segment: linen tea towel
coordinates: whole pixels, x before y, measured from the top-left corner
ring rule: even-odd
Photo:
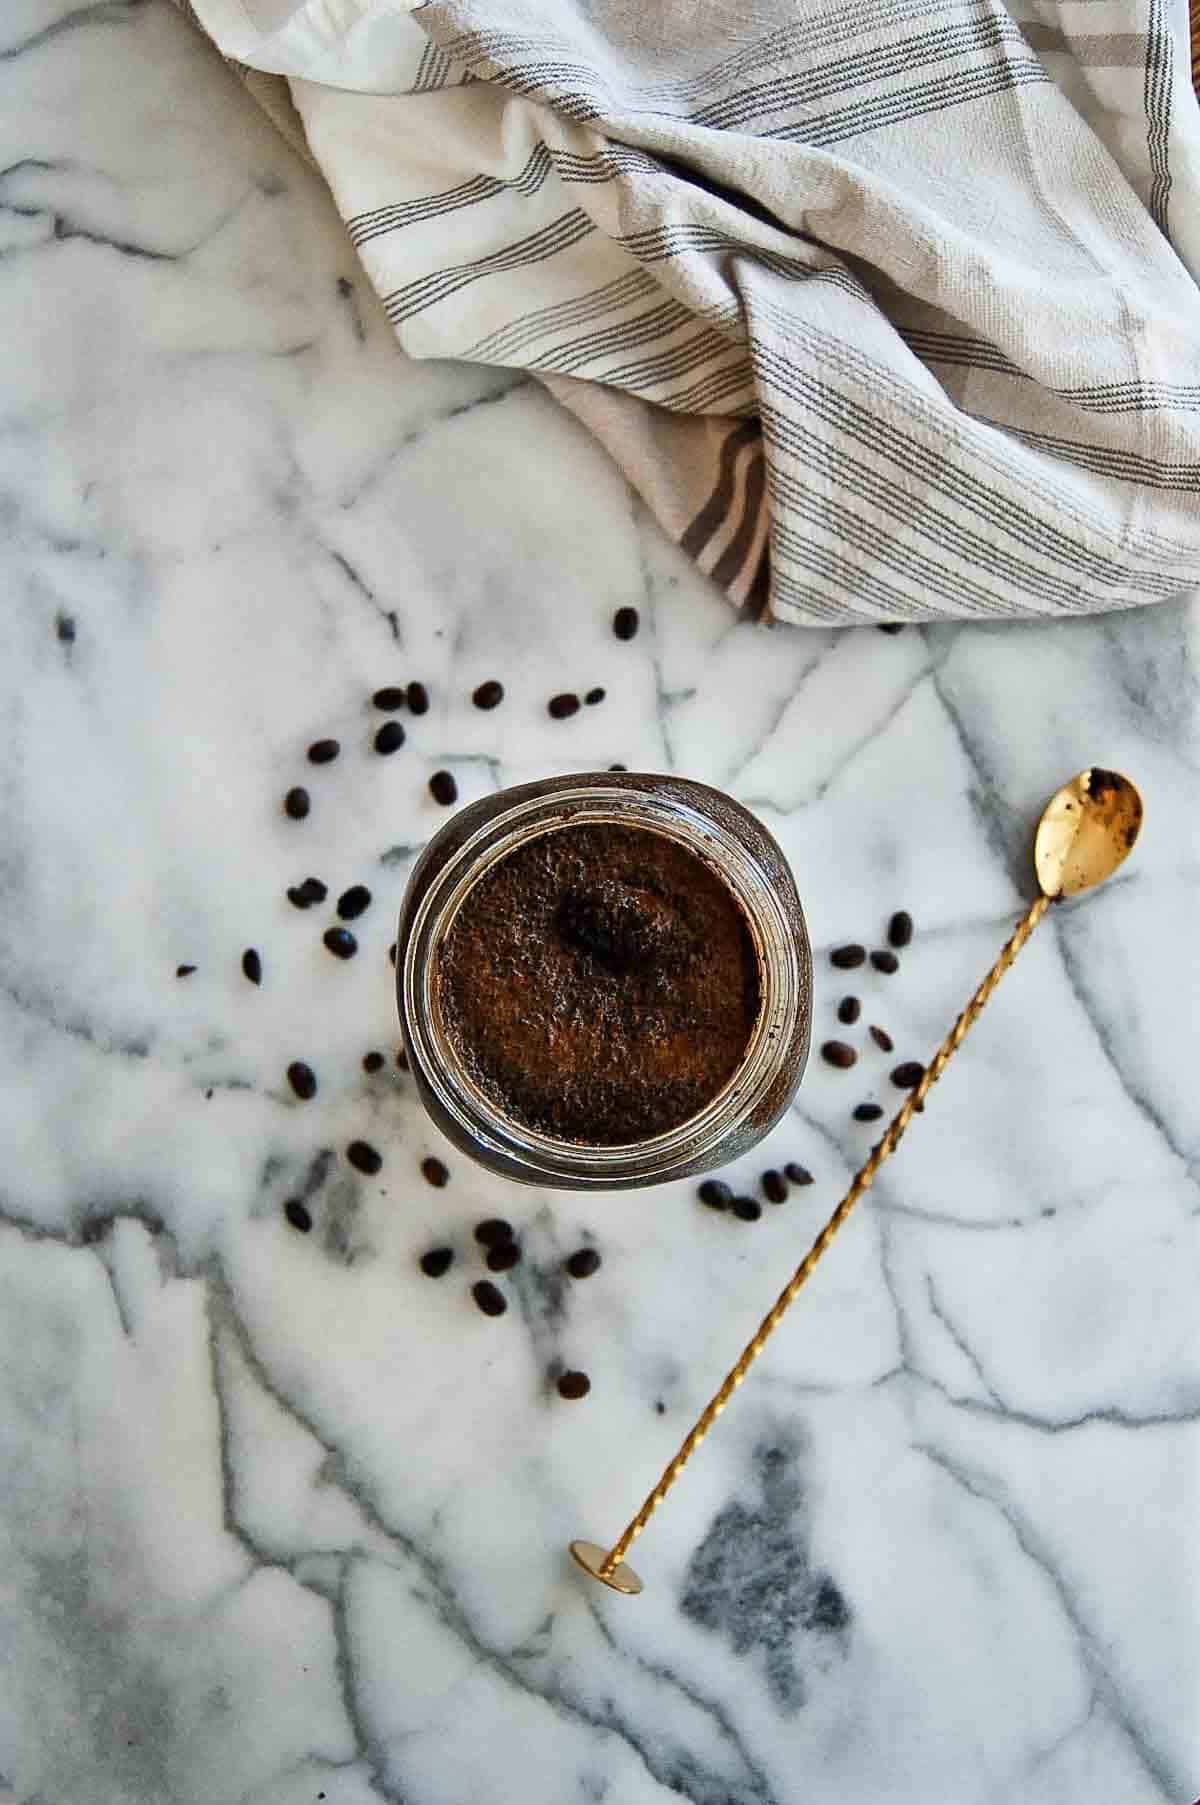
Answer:
[[[410,355],[467,358],[530,370],[604,442],[668,530],[743,608],[798,623],[1068,615],[1163,600],[1200,582],[1200,218],[1197,208],[1200,115],[1190,86],[1186,11],[1167,0],[750,0],[427,0],[192,0],[224,54],[285,79],[305,134],[401,342]]]

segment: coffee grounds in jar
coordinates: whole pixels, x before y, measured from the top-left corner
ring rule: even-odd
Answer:
[[[501,859],[468,893],[438,954],[438,1000],[446,1032],[474,1083],[511,1119],[560,1139],[604,1146],[626,1145],[666,1131],[694,1117],[725,1086],[742,1061],[759,1009],[758,963],[742,911],[725,883],[698,857],[661,833],[614,824],[576,823],[540,836]]]

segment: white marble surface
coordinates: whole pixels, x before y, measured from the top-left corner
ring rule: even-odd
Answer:
[[[1197,610],[1185,604],[1056,629],[771,633],[738,625],[647,521],[606,459],[539,393],[494,374],[406,364],[394,349],[329,204],[191,30],[162,4],[12,0],[0,19],[0,720],[0,1798],[28,1805],[529,1805],[686,1799],[700,1805],[1186,1805],[1200,1790],[1200,1350],[1196,1306],[1200,1200]],[[757,808],[793,857],[818,953],[818,1035],[852,987],[910,1057],[928,1052],[1000,944],[1027,892],[1027,833],[1043,796],[1093,759],[1125,768],[1144,788],[1149,824],[1133,864],[1102,896],[1055,913],[635,1557],[649,1589],[635,1602],[591,1588],[565,1564],[568,1537],[615,1535],[853,1171],[873,1132],[850,1122],[852,1104],[891,1090],[877,1052],[848,1077],[814,1063],[793,1115],[744,1174],[796,1157],[818,1180],[750,1228],[700,1210],[688,1187],[594,1199],[524,1193],[453,1164],[443,1193],[417,1171],[437,1142],[401,1074],[363,1075],[361,1054],[396,1044],[387,949],[411,856],[442,817],[423,785],[444,764],[469,798],[496,784],[618,760],[720,783]],[[485,1321],[467,1297],[472,1222],[511,1214],[527,1249],[505,1319]],[[339,964],[320,945],[330,907],[297,913],[283,891],[308,874],[373,890],[355,961]],[[839,981],[824,953],[842,937],[873,939],[898,904],[919,922],[900,977]],[[434,700],[393,759],[369,752],[371,689],[419,676]],[[312,737],[342,739],[304,824],[278,810]],[[550,692],[601,682],[610,699],[561,725],[544,714]],[[591,1372],[592,1397],[565,1405],[545,1377],[559,1358]],[[586,1285],[560,1282],[561,1256],[591,1237],[605,1264]],[[379,1178],[360,1181],[341,1154],[360,1135],[386,1155]],[[296,1056],[314,1064],[320,1094],[299,1104],[283,1078]],[[438,1284],[414,1262],[444,1238],[463,1256]],[[642,608],[643,635],[619,646],[607,623],[621,602]],[[282,1199],[305,1191],[316,1223],[307,1238],[285,1225]],[[467,699],[492,674],[509,690],[492,715]],[[240,975],[245,946],[262,950],[261,988]]]

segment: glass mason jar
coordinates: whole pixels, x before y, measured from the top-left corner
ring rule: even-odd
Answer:
[[[462,808],[428,844],[412,872],[401,909],[396,956],[397,1003],[408,1061],[424,1105],[442,1132],[467,1156],[517,1182],[569,1189],[611,1189],[644,1186],[705,1172],[737,1158],[762,1138],[786,1110],[802,1078],[810,1043],[812,966],[805,920],[790,867],[773,837],[735,800],[703,784],[670,776],[604,773],[549,779],[508,789]],[[439,1011],[439,951],[464,899],[487,870],[533,838],[584,822],[647,830],[674,840],[720,877],[739,905],[757,960],[760,1008],[737,1070],[704,1108],[668,1131],[624,1145],[593,1145],[553,1138],[506,1116],[469,1075]]]

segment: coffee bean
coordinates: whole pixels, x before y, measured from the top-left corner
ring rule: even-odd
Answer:
[[[760,1182],[763,1192],[768,1201],[774,1204],[780,1204],[787,1200],[789,1192],[786,1180],[780,1172],[774,1169],[768,1169],[762,1173]]]
[[[613,617],[612,626],[614,634],[619,640],[630,641],[636,636],[640,625],[640,617],[637,609],[631,606],[624,606],[617,609]]]
[[[342,893],[337,903],[337,915],[344,920],[353,920],[362,915],[370,905],[372,899],[370,890],[361,883],[350,887]]]
[[[384,1056],[381,1052],[372,1050],[365,1054],[362,1061],[362,1066],[365,1072],[372,1074],[382,1069],[385,1062]]]
[[[873,1025],[868,1029],[875,1043],[883,1052],[888,1053],[894,1050],[894,1043],[891,1037],[880,1027]]]
[[[801,1186],[810,1186],[814,1181],[812,1175],[807,1169],[795,1162],[788,1162],[784,1168],[785,1174],[791,1183]]]
[[[557,1391],[563,1399],[572,1401],[581,1399],[590,1393],[591,1383],[587,1375],[581,1371],[571,1370],[561,1374],[557,1380]]]
[[[458,789],[456,781],[451,772],[441,770],[434,773],[429,780],[429,790],[434,800],[443,806],[452,806],[458,799]]]
[[[498,1288],[490,1280],[480,1280],[472,1286],[472,1295],[479,1309],[488,1317],[499,1317],[507,1311],[508,1306],[507,1301]]]
[[[449,1178],[449,1171],[445,1164],[438,1158],[434,1156],[428,1156],[421,1161],[421,1171],[427,1182],[435,1188],[443,1188],[447,1185]]]
[[[323,765],[333,762],[340,754],[340,743],[334,738],[325,738],[312,743],[308,748],[307,757],[310,763],[317,765]]]
[[[860,944],[850,943],[834,949],[830,955],[831,964],[837,969],[853,969],[863,965],[866,955],[866,948]]]
[[[381,1156],[375,1148],[363,1140],[354,1140],[346,1147],[346,1158],[355,1169],[367,1176],[372,1176],[380,1172],[383,1162]]]
[[[419,1263],[421,1271],[430,1278],[440,1278],[449,1270],[454,1258],[453,1249],[446,1247],[440,1247],[429,1250],[421,1257]]]
[[[840,1041],[832,1040],[822,1044],[821,1053],[826,1062],[838,1069],[849,1069],[857,1062],[857,1054],[852,1046]]]
[[[311,804],[311,799],[308,791],[303,786],[294,786],[285,795],[283,804],[285,815],[294,820],[301,820],[309,815]]]
[[[565,1269],[572,1278],[582,1280],[594,1275],[601,1265],[601,1257],[595,1249],[585,1247],[576,1251],[565,1261]]]
[[[492,710],[502,701],[504,694],[503,684],[496,680],[488,680],[478,686],[473,693],[472,699],[475,706],[482,710]]]
[[[624,763],[612,763],[608,768],[609,772],[626,772],[628,768]]]
[[[393,942],[389,947],[388,952],[388,959],[393,968],[396,966],[397,956],[397,943]]]
[[[293,1198],[286,1201],[284,1205],[285,1218],[290,1225],[301,1233],[309,1233],[313,1227],[311,1214],[301,1200]]]
[[[862,1123],[873,1122],[881,1118],[884,1112],[879,1105],[870,1102],[858,1105],[852,1112],[854,1120]]]
[[[405,744],[405,732],[403,727],[398,721],[388,721],[379,728],[374,736],[373,745],[376,752],[381,755],[391,755]]]
[[[891,1080],[897,1088],[911,1090],[920,1084],[925,1072],[924,1066],[916,1061],[905,1061],[894,1068],[891,1074]]]
[[[861,1002],[856,996],[848,995],[840,1001],[837,1012],[838,1020],[845,1025],[852,1025],[858,1020],[861,1013]]]
[[[588,706],[594,706],[603,702],[606,697],[606,690],[602,687],[596,687],[589,690],[583,699]]]
[[[475,1226],[474,1237],[482,1246],[489,1247],[512,1241],[514,1237],[513,1225],[505,1219],[493,1218],[483,1220]]]
[[[489,1249],[486,1256],[486,1265],[490,1271],[499,1273],[510,1270],[518,1264],[521,1258],[521,1249],[515,1241],[499,1243]]]
[[[714,1210],[726,1210],[732,1201],[733,1193],[731,1187],[726,1183],[718,1179],[707,1179],[699,1186],[698,1195],[701,1202]]]
[[[395,1064],[398,1069],[404,1072],[409,1071],[409,1064],[405,1048],[401,1047],[395,1052]]]
[[[907,911],[901,910],[895,912],[890,919],[887,936],[890,946],[901,949],[909,945],[913,936],[913,919]]]
[[[425,714],[429,710],[430,702],[429,695],[425,685],[418,681],[412,681],[407,686],[406,697],[409,710],[413,715],[418,716]]]
[[[898,971],[900,962],[895,952],[885,949],[878,949],[871,952],[870,960],[873,967],[882,973],[892,975]]]
[[[347,960],[355,955],[358,949],[357,939],[351,931],[343,927],[331,927],[322,935],[323,943],[330,952],[340,959]]]
[[[755,1198],[745,1196],[736,1196],[732,1199],[731,1208],[733,1213],[738,1219],[749,1222],[759,1220],[762,1215],[762,1207]]]
[[[551,717],[557,720],[561,720],[569,718],[579,711],[580,705],[578,695],[563,692],[551,698],[547,705],[547,710]]]
[[[375,708],[385,712],[395,712],[403,707],[406,699],[406,693],[404,688],[400,686],[391,686],[377,690],[372,697],[372,702]]]
[[[287,1078],[296,1096],[303,1101],[311,1100],[316,1094],[318,1086],[317,1078],[312,1070],[304,1061],[294,1061],[287,1068]]]
[[[247,948],[243,954],[241,964],[242,971],[247,980],[256,986],[261,984],[262,976],[262,964],[260,955],[255,948]]]
[[[192,964],[181,964],[176,967],[176,977],[181,979],[190,976],[198,969],[196,965]]]
[[[314,877],[308,877],[300,885],[291,887],[287,891],[288,900],[297,908],[303,910],[323,902],[327,895],[327,885]]]
[[[886,634],[893,635],[897,634],[903,630],[904,623],[886,622],[888,623],[876,623],[878,630]]]

